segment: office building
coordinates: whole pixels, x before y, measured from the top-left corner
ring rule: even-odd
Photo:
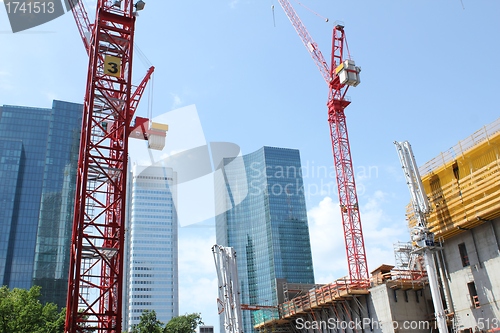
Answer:
[[[214,327],[212,326],[199,326],[199,333],[214,333]]]
[[[216,181],[216,197],[217,211],[227,211],[216,217],[216,238],[219,245],[233,247],[236,253],[242,304],[259,305],[278,305],[277,282],[314,284],[314,277],[303,182],[301,172],[301,162],[298,150],[272,147],[264,147],[254,152],[243,156],[244,164],[243,168],[235,164],[231,164],[232,158],[222,160],[224,181]],[[275,317],[278,313],[268,310],[243,311],[243,331],[252,332],[257,317]],[[240,193],[235,193],[239,183],[242,188],[248,188],[248,194],[240,204],[233,207],[232,203],[238,201],[232,198]]]
[[[42,302],[53,302],[62,307],[66,304],[69,257],[69,247],[73,218],[73,207],[82,113],[82,105],[60,101],[53,101],[52,108],[36,108],[5,105],[0,107],[0,183],[2,187],[0,194],[0,283],[9,287],[29,289],[34,284],[42,287]]]
[[[178,315],[179,310],[178,291],[178,227],[176,211],[174,204],[175,198],[176,173],[170,168],[159,166],[141,166],[133,165],[131,181],[129,185],[129,202],[126,243],[126,256],[125,269],[127,293],[125,299],[125,329],[129,330],[135,325],[139,323],[142,312],[146,310],[155,310],[158,320],[166,324],[170,319]]]

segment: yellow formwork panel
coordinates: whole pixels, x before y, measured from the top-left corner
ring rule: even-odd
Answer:
[[[493,123],[476,132],[470,137],[460,142],[445,153],[441,153],[438,157],[428,162],[420,168],[424,188],[431,204],[432,210],[428,217],[428,226],[437,238],[446,239],[468,229],[472,228],[489,220],[500,217],[500,118]],[[410,205],[407,205],[407,217],[410,227],[414,226],[416,222]]]

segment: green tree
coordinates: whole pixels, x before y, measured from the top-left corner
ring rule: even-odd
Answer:
[[[43,308],[43,316],[45,323],[44,322],[45,329],[41,332],[54,333],[63,333],[64,331],[66,312],[66,307],[59,311],[57,305],[53,303],[47,303]]]
[[[201,314],[197,313],[188,314],[172,318],[166,325],[162,333],[194,333],[198,325],[203,325]]]
[[[148,310],[144,310],[141,315],[139,324],[133,326],[131,333],[162,333],[163,323],[157,319],[156,313],[154,310],[150,311]]]
[[[33,286],[30,290],[18,289],[9,290],[6,286],[0,287],[0,333],[61,333],[64,331],[65,311],[58,311],[56,304],[50,303],[42,305],[39,300],[41,287],[37,286]]]

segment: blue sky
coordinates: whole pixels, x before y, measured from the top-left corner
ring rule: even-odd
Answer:
[[[383,263],[393,263],[392,243],[407,237],[404,215],[409,196],[392,141],[410,140],[419,165],[424,163],[499,117],[497,88],[500,75],[498,34],[500,30],[500,2],[495,0],[428,0],[334,1],[302,0],[303,4],[329,19],[329,24],[292,0],[292,4],[327,60],[330,56],[332,22],[343,21],[352,58],[362,68],[360,85],[348,91],[353,103],[346,109],[347,120],[370,270]],[[155,67],[153,116],[195,103],[206,142],[225,141],[238,144],[243,154],[250,153],[265,145],[300,149],[303,164],[311,169],[332,168],[333,164],[327,119],[327,87],[305,48],[276,0],[191,1],[149,1],[138,17],[135,40],[140,49]],[[50,108],[53,98],[82,103],[86,79],[87,58],[72,16],[67,14],[49,23],[22,33],[11,34],[5,10],[0,8],[0,38],[2,42],[0,60],[0,103]],[[201,312],[206,324],[218,326],[216,302],[216,275],[210,248],[215,242],[214,229],[207,226],[189,227],[180,229],[180,249],[181,313]],[[314,265],[317,283],[328,283],[347,274],[336,191],[315,191],[323,184],[336,181],[329,174],[319,176],[309,173],[305,180]],[[149,65],[142,62],[136,51],[135,81],[139,82]],[[86,1],[90,17],[94,17],[94,2]],[[147,116],[145,98],[137,115]]]

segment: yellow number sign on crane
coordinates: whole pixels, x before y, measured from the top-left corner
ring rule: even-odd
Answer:
[[[107,55],[105,56],[104,73],[104,74],[111,75],[111,76],[120,77],[121,75],[121,58]]]

